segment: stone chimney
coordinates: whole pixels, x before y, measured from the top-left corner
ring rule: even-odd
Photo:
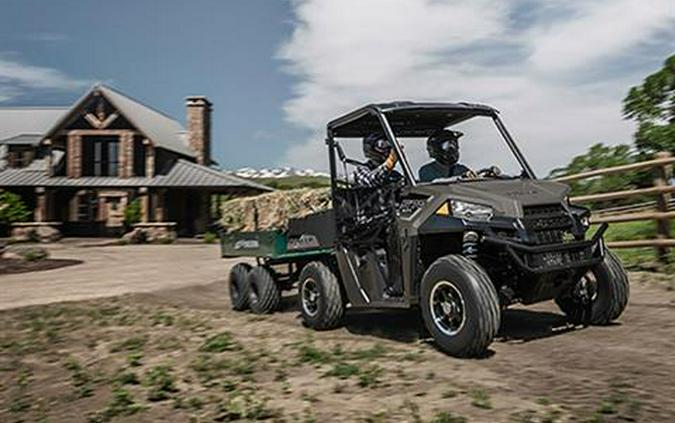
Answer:
[[[198,164],[207,165],[211,163],[211,109],[212,104],[203,96],[191,96],[186,98],[188,139],[189,145],[196,154]]]

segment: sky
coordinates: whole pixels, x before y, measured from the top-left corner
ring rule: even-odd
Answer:
[[[629,87],[640,83],[645,76],[660,68],[666,57],[675,52],[675,3],[671,0],[293,0],[161,0],[74,1],[0,0],[0,106],[70,105],[94,82],[102,81],[184,122],[184,96],[204,94],[213,102],[213,155],[224,168],[287,166],[325,170],[327,158],[323,141],[325,124],[330,119],[367,103],[397,100],[482,102],[496,107],[535,168],[541,173],[566,163],[593,143],[629,143],[635,126],[621,117],[621,102]]]

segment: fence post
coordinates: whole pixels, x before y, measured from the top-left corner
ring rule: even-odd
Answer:
[[[672,172],[672,164],[667,164],[655,167],[654,187],[663,187],[671,184]],[[670,239],[670,225],[668,217],[656,219],[657,229],[657,239]],[[657,197],[657,205],[658,211],[664,213],[668,211],[668,205],[670,197],[670,193],[660,193]],[[667,263],[669,250],[668,247],[657,246],[656,251],[658,260],[663,263]],[[656,159],[662,159],[671,157],[670,152],[661,152],[656,154]]]

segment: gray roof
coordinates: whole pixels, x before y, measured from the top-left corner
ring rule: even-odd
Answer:
[[[35,135],[46,133],[70,108],[66,107],[0,107],[0,140],[11,138],[28,134]]]
[[[21,134],[8,138],[4,139],[0,139],[0,145],[20,145],[37,146],[42,138],[42,134]]]
[[[202,188],[225,189],[240,189],[254,191],[273,191],[269,187],[230,175],[208,167],[180,159],[174,165],[166,175],[157,175],[153,177],[132,177],[128,178],[106,177],[92,177],[70,178],[61,176],[49,177],[46,172],[46,162],[42,160],[37,160],[29,167],[21,169],[10,169],[0,172],[0,187],[55,187],[126,188],[146,187],[169,188]]]
[[[195,157],[195,152],[190,149],[187,140],[187,133],[180,123],[174,119],[122,93],[102,84],[96,84],[68,110],[72,111],[76,109],[96,90],[102,93],[106,99],[112,103],[114,107],[140,131],[152,141],[155,145],[189,157]],[[66,121],[71,113],[66,113],[45,131],[45,136],[49,135],[60,128]]]

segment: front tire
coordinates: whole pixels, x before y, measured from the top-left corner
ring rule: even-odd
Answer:
[[[281,299],[281,293],[271,272],[265,267],[261,266],[257,266],[250,271],[247,279],[249,287],[249,302],[251,310],[257,314],[268,314],[273,312],[278,309]]]
[[[433,337],[440,349],[453,356],[462,357],[483,356],[496,335],[500,325],[500,311],[497,293],[487,273],[472,260],[459,255],[449,255],[437,259],[427,270],[422,278],[420,305],[423,319],[426,327]]]
[[[623,312],[628,302],[630,289],[627,275],[620,261],[611,251],[607,251],[602,262],[593,267],[576,285],[555,300],[560,309],[564,312],[570,321],[575,324],[607,325],[618,318]]]
[[[229,286],[229,292],[232,308],[233,310],[238,311],[246,310],[249,306],[249,292],[250,290],[247,278],[251,268],[250,264],[244,263],[238,263],[232,267],[230,271],[228,284]]]
[[[298,288],[299,305],[304,325],[317,330],[323,330],[332,329],[340,325],[344,312],[344,305],[337,277],[325,264],[316,261],[305,265],[300,274]]]

